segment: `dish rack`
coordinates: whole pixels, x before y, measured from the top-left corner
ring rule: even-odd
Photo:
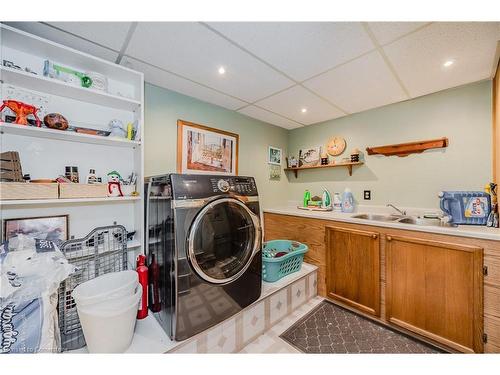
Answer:
[[[122,271],[127,269],[127,231],[123,225],[114,225],[96,228],[83,238],[65,241],[60,247],[68,262],[76,266],[77,271],[60,284],[59,290],[58,309],[62,351],[74,350],[84,347],[86,343],[80,323],[75,302],[71,295],[73,289],[80,284],[103,274]]]

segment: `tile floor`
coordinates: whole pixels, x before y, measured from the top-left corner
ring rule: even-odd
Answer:
[[[287,343],[282,339],[279,336],[301,318],[323,301],[323,297],[314,297],[273,326],[263,334],[258,337],[243,348],[239,353],[300,353],[299,351]]]

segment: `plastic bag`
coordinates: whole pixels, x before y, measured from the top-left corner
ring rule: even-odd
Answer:
[[[60,342],[57,312],[58,298],[57,291],[60,283],[75,271],[75,267],[71,265],[53,242],[46,240],[34,239],[20,234],[0,246],[0,353],[19,353],[56,352],[60,350]]]

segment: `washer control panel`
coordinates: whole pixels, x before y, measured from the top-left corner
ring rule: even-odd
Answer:
[[[206,198],[223,194],[232,194],[244,196],[257,196],[258,194],[256,185],[253,177],[233,176],[196,175],[188,175],[170,174],[174,199],[182,199],[180,200]]]
[[[250,177],[222,177],[220,178],[211,178],[212,192],[215,193],[229,193],[231,192],[240,195],[257,195],[257,192],[254,179]]]

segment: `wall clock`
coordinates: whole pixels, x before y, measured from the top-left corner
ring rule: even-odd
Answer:
[[[331,156],[337,156],[343,153],[346,147],[346,142],[344,138],[340,137],[333,137],[328,140],[326,147],[327,148],[326,152]]]

